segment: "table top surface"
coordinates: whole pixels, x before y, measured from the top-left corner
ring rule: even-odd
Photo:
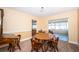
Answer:
[[[0,36],[0,38],[17,38],[19,37],[13,34],[2,34],[4,35]]]
[[[8,44],[11,43],[15,45],[15,40],[19,39],[17,38],[19,37],[13,34],[4,34],[0,36],[0,45]]]
[[[42,40],[49,40],[50,38],[49,33],[37,33],[35,36],[35,38]]]

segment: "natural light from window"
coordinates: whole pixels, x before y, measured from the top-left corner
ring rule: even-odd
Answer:
[[[51,30],[51,29],[55,29],[58,30],[56,29],[68,30],[68,22],[66,21],[60,21],[54,22],[56,21],[52,22],[54,21],[49,21],[48,25],[48,29]]]

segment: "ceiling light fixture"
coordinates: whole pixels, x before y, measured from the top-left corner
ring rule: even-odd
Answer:
[[[45,11],[44,10],[44,7],[41,7],[40,13],[41,12]]]

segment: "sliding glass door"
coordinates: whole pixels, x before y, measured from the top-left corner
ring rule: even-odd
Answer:
[[[48,28],[49,30],[54,32],[55,35],[60,37],[60,40],[67,41],[68,41],[68,19],[67,18],[63,18],[63,19],[54,20],[50,20],[48,23]]]

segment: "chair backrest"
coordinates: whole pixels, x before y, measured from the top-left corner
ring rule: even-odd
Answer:
[[[31,42],[34,43],[38,42],[38,41],[35,37],[34,39],[32,38],[31,38]]]
[[[21,38],[21,35],[20,34],[16,35],[19,37],[19,42]]]
[[[58,44],[59,38],[58,36],[55,41],[56,43],[57,44]]]
[[[37,38],[35,38],[35,41],[37,42],[41,41]]]
[[[32,46],[34,43],[34,41],[32,37],[31,40]]]
[[[51,40],[54,40],[54,38],[51,38]]]
[[[36,30],[34,29],[32,29],[32,35],[33,37],[36,33]]]
[[[49,33],[54,34],[53,31],[49,30]]]
[[[45,33],[45,31],[41,30],[39,30],[38,33]]]
[[[58,38],[57,36],[56,41],[59,41],[59,37]]]

